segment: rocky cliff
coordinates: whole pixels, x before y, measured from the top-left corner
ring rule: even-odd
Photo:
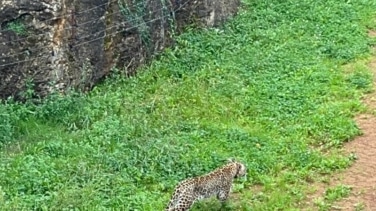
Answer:
[[[0,98],[6,98],[10,96],[20,99],[25,95],[25,90],[33,90],[32,95],[45,96],[53,90],[62,91],[72,88],[83,90],[89,89],[110,72],[111,68],[118,67],[126,70],[128,74],[133,74],[137,67],[149,59],[155,53],[170,45],[172,40],[172,32],[179,32],[188,24],[193,22],[208,26],[214,26],[219,24],[236,13],[239,5],[239,0],[26,0],[1,0],[0,5]]]

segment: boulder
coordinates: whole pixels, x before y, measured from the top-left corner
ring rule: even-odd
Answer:
[[[109,0],[1,0],[0,6],[0,98],[5,99],[11,96],[18,100],[27,97],[43,97],[54,91],[64,92],[68,89],[90,90],[93,86],[110,73],[111,69],[115,67],[125,70],[128,75],[134,74],[138,66],[145,63],[154,55],[172,44],[172,34],[181,33],[188,24],[200,25],[206,27],[217,26],[237,12],[241,1],[237,0]]]

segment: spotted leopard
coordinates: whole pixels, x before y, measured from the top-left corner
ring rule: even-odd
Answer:
[[[231,159],[228,163],[221,167],[220,167],[209,173],[201,176],[191,178],[184,180],[177,185],[167,207],[166,207],[165,211],[185,211],[189,210],[196,201],[213,196],[216,196],[218,200],[222,202],[226,201],[229,195],[234,178],[245,176],[246,172],[246,168],[244,164],[237,162]]]

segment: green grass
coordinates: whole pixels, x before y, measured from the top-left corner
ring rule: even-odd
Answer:
[[[174,187],[180,180],[205,173],[223,164],[228,157],[235,157],[248,166],[248,178],[236,181],[233,197],[222,210],[299,210],[309,188],[313,182],[339,169],[347,168],[353,158],[341,155],[339,148],[361,132],[351,118],[364,109],[359,100],[362,93],[370,90],[371,78],[369,72],[360,66],[349,73],[344,72],[341,66],[369,54],[371,40],[367,36],[366,26],[371,26],[370,21],[375,15],[376,5],[372,0],[346,2],[297,0],[281,1],[243,0],[244,6],[239,15],[219,29],[196,31],[190,30],[178,38],[177,46],[166,51],[148,67],[143,68],[138,76],[127,79],[115,74],[87,95],[75,94],[64,97],[55,94],[38,106],[28,103],[24,105],[11,102],[3,103],[0,108],[0,134],[2,146],[0,157],[0,202],[3,210],[52,210],[121,208],[125,210],[162,210],[167,203]],[[219,210],[219,202],[210,200],[198,203],[193,210]]]
[[[320,199],[315,203],[319,206],[319,210],[331,210],[332,207],[333,209],[333,203],[341,198],[349,196],[351,191],[351,187],[343,185],[337,185],[336,187],[330,188],[324,192],[324,197]],[[361,205],[357,205],[357,207],[359,206]]]

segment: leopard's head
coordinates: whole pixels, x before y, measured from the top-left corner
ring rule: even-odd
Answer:
[[[235,162],[236,164],[237,171],[235,175],[235,178],[242,177],[246,175],[246,166],[243,164],[239,162]]]
[[[233,164],[235,166],[236,170],[236,174],[233,176],[236,178],[242,177],[246,175],[247,170],[245,165],[242,163],[235,161],[235,159],[231,158],[232,159],[228,159],[228,162]]]

